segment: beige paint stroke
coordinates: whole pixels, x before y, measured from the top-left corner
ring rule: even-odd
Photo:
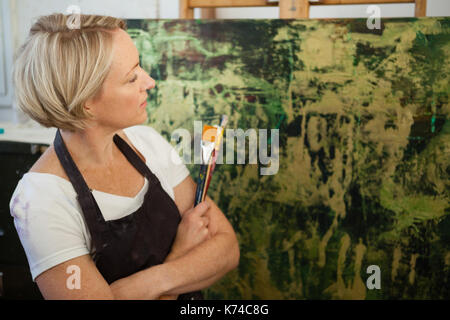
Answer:
[[[360,275],[361,271],[362,261],[366,251],[366,246],[363,244],[361,239],[359,239],[359,243],[354,247],[354,259],[355,263],[354,268],[354,279],[347,285],[344,280],[343,275],[343,271],[345,267],[347,252],[351,245],[350,235],[346,234],[341,238],[337,265],[336,282],[323,291],[331,295],[333,299],[358,300],[364,300],[366,297],[366,287]]]

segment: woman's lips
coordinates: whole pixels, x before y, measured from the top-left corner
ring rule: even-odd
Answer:
[[[142,104],[141,103],[140,107],[145,107],[147,104],[147,97]]]

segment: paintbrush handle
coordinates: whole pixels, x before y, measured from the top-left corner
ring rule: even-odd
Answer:
[[[213,150],[212,155],[211,155],[207,170],[205,178],[205,182],[203,186],[202,196],[202,200],[200,201],[204,201],[204,200],[206,196],[208,185],[210,177],[210,170],[211,170],[214,159],[215,150]]]
[[[208,190],[212,175],[212,173],[211,171],[208,175],[208,178],[207,176],[206,181],[204,189],[202,201],[206,198],[206,195]]]
[[[202,202],[206,197],[206,196],[209,186],[215,166],[217,157],[217,155],[214,149],[212,159],[208,168],[207,175],[205,180],[206,180],[204,188]]]
[[[199,178],[198,176],[196,192],[195,197],[195,201],[194,206],[196,206],[201,202],[202,198],[202,193],[204,185],[206,178],[206,174],[208,166],[209,165],[203,164],[200,167]]]

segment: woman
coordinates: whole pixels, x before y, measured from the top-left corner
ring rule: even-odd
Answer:
[[[10,202],[11,213],[29,263],[32,277],[46,299],[119,299],[198,298],[198,294],[188,294],[209,286],[238,265],[239,251],[236,236],[230,224],[215,203],[209,198],[194,208],[195,184],[179,158],[172,162],[174,150],[169,143],[152,128],[141,125],[147,121],[146,107],[147,91],[155,87],[155,82],[139,65],[139,53],[126,31],[125,23],[117,18],[81,14],[80,29],[67,28],[68,15],[55,14],[40,18],[32,27],[28,38],[17,54],[14,69],[14,80],[17,103],[24,112],[44,126],[58,128],[54,142],[20,181]]]

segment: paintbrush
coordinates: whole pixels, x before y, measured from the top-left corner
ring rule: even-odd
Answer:
[[[226,124],[228,119],[226,115],[223,115],[219,126],[210,126],[206,125],[203,127],[202,138],[202,164],[200,168],[199,176],[197,182],[197,187],[195,197],[195,206],[204,201],[215,166],[219,148],[223,133],[223,129]]]
[[[204,125],[202,133],[201,148],[201,156],[202,163],[200,167],[199,176],[197,180],[197,187],[195,197],[195,201],[194,206],[198,205],[202,200],[202,192],[204,187],[207,174],[208,166],[215,145],[214,144],[216,131],[216,127],[207,125]]]
[[[206,182],[205,186],[203,190],[203,194],[202,201],[205,199],[213,173],[215,168],[216,162],[222,139],[224,131],[225,128],[228,121],[228,117],[225,115],[223,115],[219,126],[217,129],[216,137],[215,142],[215,147],[213,151],[213,153],[211,157],[206,176]]]

